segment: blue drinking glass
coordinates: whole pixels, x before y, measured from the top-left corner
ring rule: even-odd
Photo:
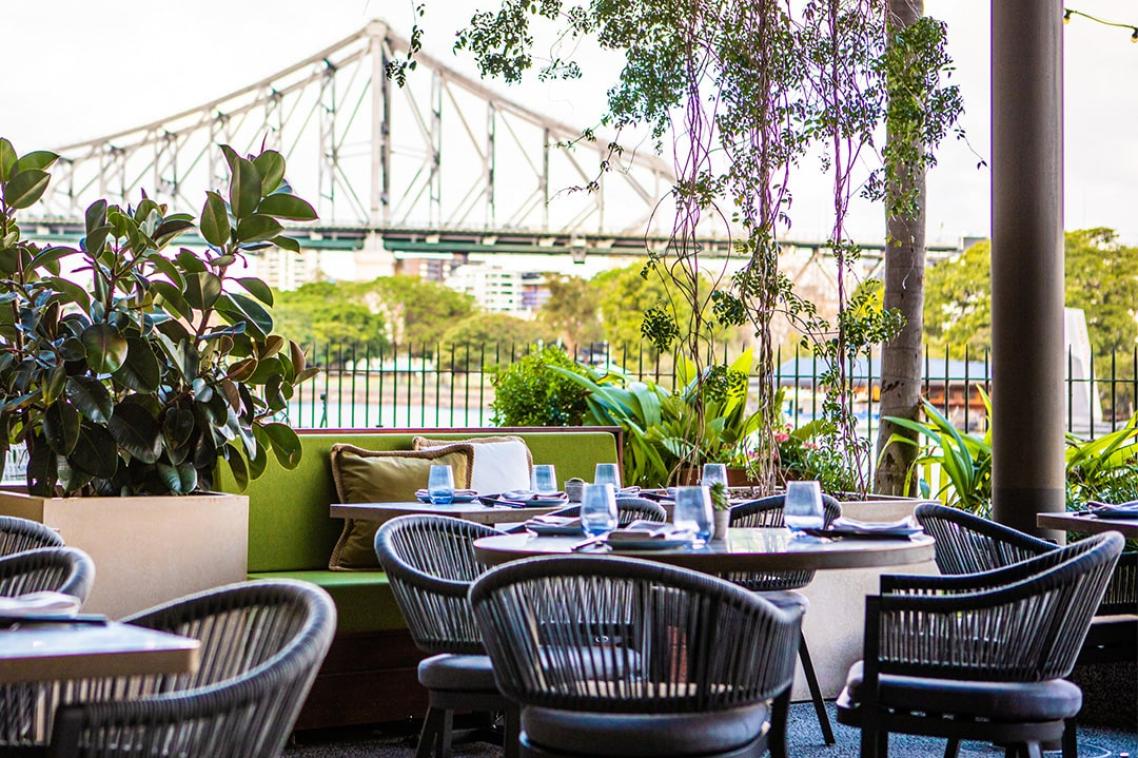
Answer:
[[[580,513],[583,528],[585,532],[592,536],[598,536],[614,530],[618,523],[618,513],[614,488],[610,483],[585,485]]]
[[[683,486],[677,488],[673,517],[674,526],[678,530],[688,530],[695,534],[697,543],[704,543],[710,538],[712,531],[712,505],[709,491],[706,486]]]
[[[431,465],[428,482],[428,495],[432,504],[445,505],[453,503],[455,489],[452,469],[450,465]]]
[[[620,476],[618,466],[614,463],[598,463],[595,468],[594,483],[598,485],[605,484],[610,484],[615,491],[621,488]]]

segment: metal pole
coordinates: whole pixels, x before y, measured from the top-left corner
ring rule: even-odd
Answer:
[[[1063,183],[1062,1],[1058,0],[992,0],[991,70],[992,86],[992,231],[993,455],[993,512],[996,520],[1022,530],[1062,541],[1062,533],[1036,528],[1036,514],[1065,509],[1063,373],[1064,318]]]
[[[370,222],[372,226],[376,227],[383,223],[387,202],[387,197],[384,191],[385,178],[384,161],[387,136],[386,86],[387,80],[384,65],[383,45],[385,28],[382,24],[374,22],[368,26],[371,67],[371,116],[370,153],[370,196],[369,200]]]

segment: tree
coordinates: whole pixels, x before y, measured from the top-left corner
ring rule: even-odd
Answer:
[[[594,286],[587,280],[574,276],[550,276],[547,281],[549,298],[540,309],[539,317],[544,324],[564,342],[570,354],[576,354],[579,348],[602,339],[604,332],[598,315],[601,300]]]
[[[453,359],[452,369],[457,371],[495,368],[499,362],[508,363],[512,357],[522,354],[536,341],[548,339],[549,334],[541,324],[501,313],[483,313],[469,317],[450,328],[442,335],[440,363]]]
[[[385,313],[392,326],[392,337],[395,342],[412,349],[433,352],[435,345],[443,340],[444,333],[456,323],[475,313],[474,298],[442,284],[410,276],[380,277],[364,287],[363,298]]]
[[[304,345],[321,344],[357,345],[361,349],[369,348],[376,350],[387,347],[387,326],[383,316],[345,295],[345,286],[331,282],[313,282],[292,291],[275,291],[274,310],[280,328]]]

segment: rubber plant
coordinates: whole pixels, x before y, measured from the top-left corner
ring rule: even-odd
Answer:
[[[240,487],[264,471],[270,453],[287,469],[298,464],[302,451],[296,434],[283,418],[294,387],[314,375],[299,345],[273,333],[272,291],[262,280],[240,274],[246,254],[273,245],[299,252],[298,242],[284,235],[282,220],[306,221],[317,217],[310,204],[293,194],[285,179],[285,158],[271,149],[249,157],[222,146],[231,174],[226,192],[208,191],[199,217],[172,211],[143,194],[136,205],[124,207],[99,199],[86,209],[84,234],[77,247],[39,245],[21,236],[19,216],[33,208],[48,186],[57,155],[42,150],[18,156],[10,142],[0,138],[0,453],[23,441],[28,451],[27,484],[30,493],[43,496],[182,494],[210,489],[219,459],[225,459]],[[194,247],[175,247],[180,238]]]

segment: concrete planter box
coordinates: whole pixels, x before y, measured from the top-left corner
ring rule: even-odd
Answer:
[[[67,544],[88,552],[96,566],[94,586],[84,610],[117,618],[184,595],[246,579],[248,542],[248,497],[238,495],[207,493],[186,496],[55,498],[32,496],[20,491],[0,490],[0,514],[20,517],[40,522],[59,531]]]
[[[883,574],[937,574],[935,562],[871,569],[818,571],[812,583],[801,591],[810,601],[803,626],[821,689],[825,697],[834,698],[840,693],[850,666],[862,658],[863,644],[865,596],[879,593],[879,577]],[[842,501],[843,514],[855,519],[869,521],[893,521],[911,515],[916,505],[927,500],[900,497],[871,495],[861,500]],[[809,692],[799,666],[792,695],[795,700],[809,700]]]

